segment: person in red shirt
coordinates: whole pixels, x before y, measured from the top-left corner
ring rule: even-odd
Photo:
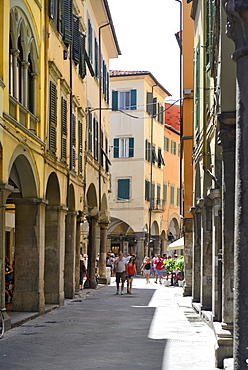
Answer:
[[[163,265],[164,259],[160,257],[162,256],[159,253],[158,256],[155,262],[156,266],[155,274],[155,278],[156,278],[155,282],[156,284],[159,279],[159,283],[162,284],[162,275]]]
[[[133,279],[136,273],[136,270],[135,257],[132,256],[129,260],[129,261],[126,265],[126,269],[127,287],[127,294],[132,294],[132,285]]]

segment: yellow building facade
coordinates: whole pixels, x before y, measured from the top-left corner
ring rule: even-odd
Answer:
[[[14,268],[14,286],[11,309],[19,311],[32,311],[45,312],[45,303],[62,305],[65,297],[72,298],[78,286],[80,251],[89,255],[88,274],[91,279],[88,283],[89,287],[95,288],[95,258],[97,247],[101,251],[103,264],[101,274],[104,279],[106,273],[104,269],[109,215],[108,193],[109,189],[109,161],[108,157],[109,135],[109,58],[118,57],[120,52],[107,1],[76,1],[68,0],[32,1],[1,1],[1,21],[0,42],[2,49],[0,60],[0,131],[1,153],[1,221],[0,282],[0,304],[4,308],[6,298],[5,279],[5,263],[9,262]],[[83,228],[87,237],[83,241]],[[97,232],[100,236],[97,242]]]

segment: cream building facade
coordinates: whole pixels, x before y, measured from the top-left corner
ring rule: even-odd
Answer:
[[[108,231],[112,252],[116,253],[121,249],[126,253],[135,253],[138,257],[138,267],[145,255],[152,255],[166,252],[168,226],[171,220],[163,218],[166,204],[164,191],[165,191],[164,173],[166,164],[164,158],[164,129],[164,99],[170,94],[155,78],[149,71],[111,71],[110,81],[112,102],[111,123],[111,182],[110,205],[111,221]]]

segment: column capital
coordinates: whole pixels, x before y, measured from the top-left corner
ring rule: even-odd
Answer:
[[[228,20],[227,24],[226,29],[227,36],[231,38],[234,41],[236,49],[233,55],[233,59],[236,60],[240,57],[248,54],[248,3],[243,0],[223,0],[223,5],[224,5]]]
[[[219,145],[223,146],[223,151],[226,151],[235,150],[236,142],[236,112],[224,112],[218,115],[218,120],[220,124],[220,127],[217,140]]]

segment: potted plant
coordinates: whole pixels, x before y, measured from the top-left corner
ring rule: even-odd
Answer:
[[[175,269],[175,260],[172,258],[168,258],[168,259],[164,261],[164,267],[167,271],[168,272],[171,274],[171,285],[173,285],[173,273]]]
[[[184,273],[184,256],[179,256],[175,261],[175,267],[178,271],[177,275],[178,279],[178,285],[181,286],[183,285]]]

